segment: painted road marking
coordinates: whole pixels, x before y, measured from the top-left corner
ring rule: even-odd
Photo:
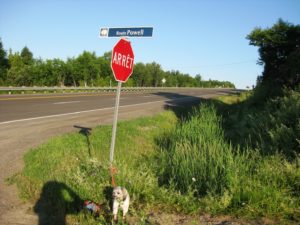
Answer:
[[[4,98],[0,98],[0,101],[18,100],[24,100],[41,99],[49,99],[62,98],[66,98],[83,97],[100,96],[114,95],[112,94],[114,93],[108,93],[106,94],[91,94],[85,95],[87,94],[77,95],[60,96],[42,96],[26,97],[18,97]]]
[[[84,113],[93,112],[99,111],[110,110],[114,109],[116,107],[109,107],[107,108],[102,108],[98,109],[81,111],[69,113],[60,114],[45,116],[31,118],[15,120],[3,122],[0,122],[0,125],[8,124],[12,123],[28,121],[41,119],[52,118],[63,116],[80,114]],[[168,102],[168,100],[158,100],[160,101],[155,101],[143,103],[133,104],[121,106],[119,107],[122,108],[137,106],[150,104],[164,102]],[[190,96],[188,97],[177,98],[176,100],[186,99],[191,98],[196,98],[192,96]]]
[[[0,125],[8,124],[17,122],[21,122],[35,120],[49,118],[59,117],[62,116],[73,115],[85,113],[98,111],[111,110],[115,108],[113,107],[109,107],[107,108],[103,108],[91,110],[80,111],[76,112],[60,114],[45,116],[31,118],[15,120],[3,122],[0,123]],[[160,100],[162,101],[146,102],[147,103],[134,104],[122,106],[119,107],[121,108],[136,106],[143,105],[155,103],[164,102],[164,100]]]
[[[104,96],[115,96],[115,92],[109,92],[111,93],[89,94],[82,94],[70,95],[62,96],[64,95],[52,96],[33,96],[15,97],[11,97],[1,98],[1,94],[0,97],[0,101],[20,100],[26,100],[43,99],[47,99],[64,98],[68,98],[81,97]],[[134,92],[130,93],[126,92],[126,95],[134,95],[145,94],[143,93],[136,93]]]
[[[68,102],[60,102],[52,103],[56,105],[63,104],[67,104],[78,103],[82,101],[70,101]]]

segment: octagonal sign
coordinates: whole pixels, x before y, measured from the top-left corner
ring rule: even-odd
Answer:
[[[132,48],[130,42],[125,39],[120,39],[116,45],[114,47],[112,51],[111,67],[113,71],[116,80],[122,82],[126,82],[132,73],[134,64],[134,56]]]

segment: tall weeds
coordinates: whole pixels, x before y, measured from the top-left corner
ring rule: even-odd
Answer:
[[[251,216],[276,216],[290,218],[299,220],[298,206],[300,202],[299,193],[300,173],[299,160],[292,162],[287,161],[283,155],[277,153],[272,156],[264,156],[259,149],[253,150],[245,147],[242,152],[238,146],[234,147],[225,139],[221,120],[213,104],[203,104],[192,112],[186,120],[176,126],[176,128],[168,135],[164,137],[159,141],[162,160],[160,174],[160,180],[162,185],[173,186],[182,193],[193,193],[194,197],[200,201],[201,208],[211,213],[223,212],[231,212]]]
[[[278,152],[285,155],[289,160],[293,160],[300,152],[300,91],[289,91],[285,90],[284,95],[275,97],[262,102],[253,101],[253,96],[251,96],[249,100],[241,104],[233,105],[228,109],[229,112],[224,119],[225,135],[227,139],[231,140],[233,144],[244,146],[244,147],[249,146],[252,148],[259,149],[262,154],[267,155],[275,154]],[[254,99],[257,94],[261,90],[260,89],[254,93]]]
[[[197,195],[202,196],[210,192],[220,194],[230,187],[231,172],[234,165],[234,155],[232,147],[224,141],[224,135],[220,125],[220,119],[216,114],[215,108],[211,105],[202,105],[191,113],[188,120],[180,123],[172,133],[167,138],[160,140],[162,158],[163,158],[161,177],[162,183],[172,183],[182,192],[186,192],[191,188],[196,190]]]

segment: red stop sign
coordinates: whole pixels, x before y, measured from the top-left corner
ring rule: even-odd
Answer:
[[[126,82],[132,73],[134,64],[134,56],[132,48],[130,42],[124,39],[120,39],[116,45],[114,47],[112,52],[111,67],[113,71],[116,80],[122,82]]]

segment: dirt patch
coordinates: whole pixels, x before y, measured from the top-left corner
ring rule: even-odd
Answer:
[[[146,224],[153,225],[246,225],[269,224],[273,224],[271,223],[267,223],[255,221],[250,222],[232,218],[232,217],[227,216],[223,216],[211,217],[211,216],[207,214],[194,216],[181,214],[167,213],[161,212],[153,212],[149,214],[148,213],[146,220],[145,219]],[[128,219],[128,223],[132,225],[135,224],[139,224],[139,220],[137,218],[129,217]]]

